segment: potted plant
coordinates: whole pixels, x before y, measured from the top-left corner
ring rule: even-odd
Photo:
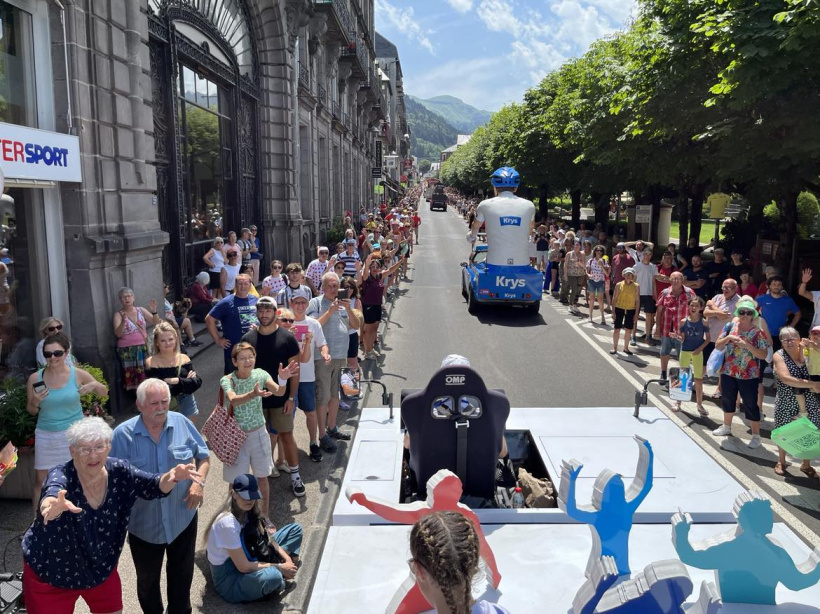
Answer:
[[[18,460],[16,469],[9,474],[0,490],[0,498],[29,499],[32,495],[35,477],[33,448],[35,440],[36,417],[27,412],[27,391],[25,383],[14,377],[7,377],[0,382],[0,446],[9,441],[18,449]]]
[[[81,395],[80,399],[84,415],[94,417],[100,417],[113,427],[114,421],[113,417],[110,415],[108,406],[109,396],[101,397],[95,393],[90,393],[85,395]],[[104,376],[102,369],[88,364],[79,364],[78,367],[86,371],[97,381],[108,387],[108,384]]]

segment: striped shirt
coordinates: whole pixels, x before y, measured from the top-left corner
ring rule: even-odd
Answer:
[[[352,255],[346,251],[340,254],[338,254],[336,258],[337,262],[343,262],[345,265],[344,276],[356,276],[356,262],[361,260],[361,259],[358,253],[355,249]]]

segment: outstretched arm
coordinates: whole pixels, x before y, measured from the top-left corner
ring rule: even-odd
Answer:
[[[643,501],[649,493],[653,484],[653,474],[654,454],[649,442],[636,434],[634,437],[640,448],[635,477],[626,494],[626,500],[634,512]]]
[[[781,564],[780,568],[779,581],[791,590],[796,591],[802,590],[812,586],[820,581],[820,550],[815,549],[806,561],[800,565],[796,565],[789,554],[785,550],[779,549],[778,556]]]
[[[392,504],[379,499],[369,499],[364,492],[357,488],[349,487],[346,492],[346,496],[350,502],[359,504],[386,520],[399,524],[413,524],[418,520],[430,512],[429,506],[423,501],[418,501],[408,504]]]
[[[672,516],[671,521],[673,532],[672,541],[679,558],[684,564],[701,569],[715,569],[721,566],[723,558],[732,554],[726,549],[730,548],[731,540],[735,538],[733,533],[710,539],[708,543],[714,543],[715,545],[700,549],[695,549],[690,542],[689,536],[692,520],[690,515],[680,511]]]
[[[577,508],[575,491],[577,478],[583,466],[583,465],[574,460],[562,462],[562,473],[559,491],[559,504],[569,517],[580,522],[593,525],[597,517],[596,513]]]

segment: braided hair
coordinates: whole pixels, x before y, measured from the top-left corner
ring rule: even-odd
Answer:
[[[479,542],[473,523],[461,513],[449,511],[430,513],[414,524],[410,536],[410,548],[413,559],[428,573],[441,590],[451,614],[468,614],[472,605],[472,580],[478,570],[479,562]]]

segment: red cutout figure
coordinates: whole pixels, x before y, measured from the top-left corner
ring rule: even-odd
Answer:
[[[501,579],[493,553],[482,531],[479,519],[469,507],[458,502],[462,494],[462,483],[456,475],[447,469],[439,471],[428,480],[427,487],[428,496],[426,502],[419,501],[408,504],[394,504],[377,499],[371,500],[358,488],[349,487],[345,493],[349,501],[363,506],[386,520],[401,524],[412,525],[421,518],[434,511],[456,511],[461,513],[473,523],[479,540],[480,554],[488,569],[492,586],[497,589]],[[400,587],[387,610],[395,614],[417,614],[430,610],[432,606],[422,594],[412,575]]]

